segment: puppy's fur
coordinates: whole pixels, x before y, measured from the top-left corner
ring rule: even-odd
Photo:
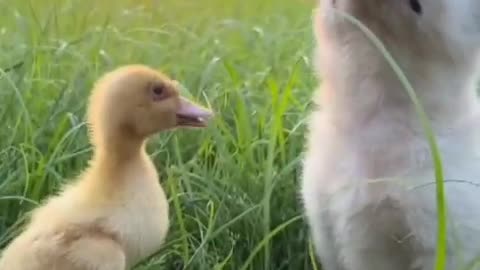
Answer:
[[[445,182],[448,205],[448,269],[459,269],[480,256],[480,157],[478,152],[480,123],[478,102],[475,90],[480,42],[480,0],[322,0],[313,20],[318,47],[315,59],[322,83],[315,100],[319,107],[311,114],[307,149],[304,165],[302,195],[317,253],[325,270],[382,270],[433,269],[435,258],[437,215],[433,167],[429,147],[412,103],[397,77],[379,52],[358,28],[342,18],[334,9],[350,14],[362,22],[378,36],[396,59],[413,85],[430,119],[443,156],[446,180],[464,180]]]

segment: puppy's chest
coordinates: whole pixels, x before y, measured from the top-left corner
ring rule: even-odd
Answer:
[[[344,175],[366,179],[372,179],[385,178],[407,174],[423,169],[430,166],[431,161],[430,151],[427,142],[419,138],[415,137],[405,138],[406,137],[389,140],[370,138],[363,140],[354,140],[345,144],[337,157],[338,164],[337,169],[338,176]]]
[[[367,138],[363,140],[352,141],[347,149],[343,148],[343,158],[339,157],[337,158],[349,161],[343,164],[346,173],[355,176],[366,179],[374,179],[423,174],[433,174],[433,168],[432,153],[429,145],[422,133],[417,135],[393,136],[385,138]],[[459,177],[458,173],[455,169],[460,164],[467,164],[478,158],[474,148],[475,143],[470,143],[470,138],[466,136],[456,136],[455,134],[447,136],[436,136],[436,140],[443,162],[444,160],[443,168],[446,174],[455,177]],[[342,175],[342,168],[338,173]]]

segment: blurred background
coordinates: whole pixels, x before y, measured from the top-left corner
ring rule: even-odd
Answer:
[[[140,63],[160,69],[182,83],[185,94],[216,111],[217,117],[208,129],[201,131],[187,131],[165,134],[152,140],[148,147],[161,173],[161,182],[170,199],[172,224],[168,240],[163,249],[140,265],[136,269],[255,269],[319,269],[314,260],[298,194],[306,114],[310,107],[311,95],[316,86],[310,61],[313,44],[311,16],[315,0],[124,0],[108,1],[78,0],[0,0],[0,248],[5,246],[18,232],[25,219],[25,214],[50,194],[74,177],[84,168],[91,153],[84,122],[85,102],[94,81],[103,73],[123,64]]]

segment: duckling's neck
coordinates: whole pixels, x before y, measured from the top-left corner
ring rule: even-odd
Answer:
[[[93,156],[89,163],[89,166],[82,175],[80,182],[84,192],[81,193],[90,204],[109,204],[114,200],[125,200],[133,192],[159,188],[158,174],[153,162],[146,151],[146,139],[135,138],[122,136],[110,136],[108,137],[98,137],[92,138],[92,143],[94,147],[94,151]]]
[[[103,168],[108,168],[109,171],[120,171],[124,168],[129,167],[128,164],[133,164],[140,160],[144,160],[147,155],[145,148],[146,140],[143,138],[127,135],[117,135],[113,136],[104,136],[93,141],[94,147],[94,155],[92,161],[94,164]]]

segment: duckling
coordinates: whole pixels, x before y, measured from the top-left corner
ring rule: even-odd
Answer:
[[[480,0],[321,0],[314,19],[315,36],[318,42],[315,60],[317,65],[316,72],[322,83],[314,102],[322,106],[313,110],[309,122],[309,131],[303,170],[302,197],[316,252],[324,270],[433,270],[436,258],[437,217],[435,177],[429,145],[411,99],[398,78],[382,54],[359,28],[339,14],[347,13],[366,25],[383,43],[393,56],[413,86],[429,119],[443,158],[448,215],[448,240],[447,269],[467,269],[480,255],[480,156],[478,151],[480,127],[480,107],[476,91],[476,83],[479,79],[480,31]]]
[[[157,251],[161,247],[169,228],[168,205],[166,196],[159,183],[156,169],[145,149],[146,139],[159,132],[182,127],[205,127],[213,114],[210,110],[200,106],[179,95],[178,84],[163,74],[143,65],[131,65],[121,67],[107,74],[96,83],[89,101],[88,120],[94,153],[87,169],[71,184],[67,185],[59,195],[51,197],[44,205],[34,210],[29,223],[26,228],[4,251],[0,261],[0,270],[118,270],[129,269],[141,260]]]

